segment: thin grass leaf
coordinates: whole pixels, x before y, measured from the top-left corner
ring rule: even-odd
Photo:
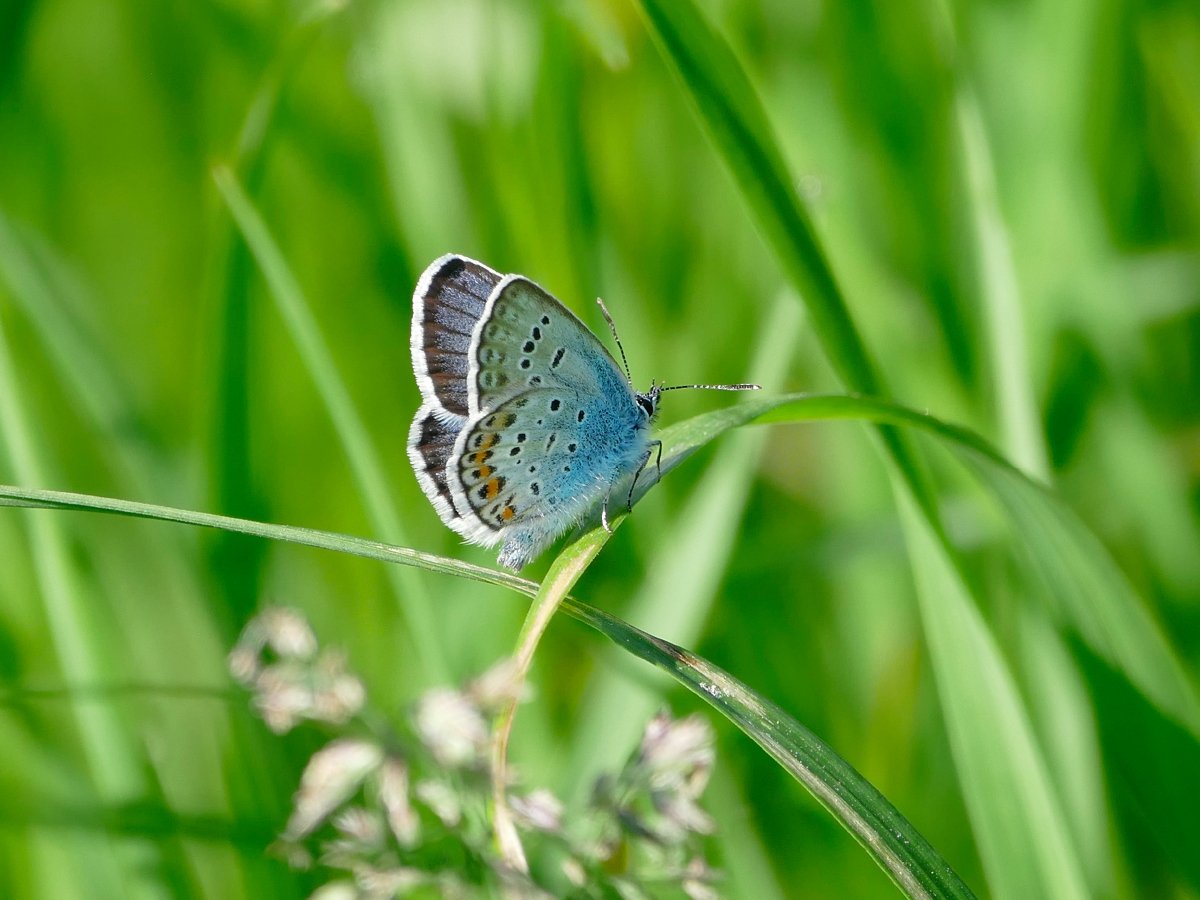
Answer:
[[[103,682],[107,668],[104,649],[96,645],[93,631],[86,626],[91,617],[80,591],[60,518],[31,510],[27,515],[31,548],[48,622],[62,672],[67,683],[88,683]],[[132,737],[113,710],[89,704],[76,706],[74,710],[86,759],[98,794],[108,800],[125,800],[139,795],[144,788]],[[4,333],[0,329],[0,432],[15,475],[30,484],[44,483],[42,467],[22,405],[15,373]]]
[[[961,442],[953,445],[957,455],[973,470],[1007,512],[1025,554],[1045,582],[1059,608],[1053,611],[1066,619],[1093,651],[1123,674],[1164,713],[1200,739],[1200,704],[1194,687],[1162,631],[1104,547],[1067,505],[975,445]]]
[[[999,209],[991,152],[978,103],[973,92],[963,84],[959,86],[955,102],[977,248],[977,263],[981,270],[981,293],[987,321],[996,399],[1004,445],[1010,460],[1035,478],[1048,479],[1049,461],[1029,374],[1025,338],[1025,326],[1008,232]]]
[[[31,508],[26,513],[31,552],[53,645],[66,682],[94,683],[104,681],[104,648],[96,645],[93,632],[87,626],[89,615],[59,518]],[[139,798],[145,787],[141,767],[144,763],[136,741],[114,709],[106,705],[75,703],[71,706],[93,791],[104,801],[116,802]],[[21,479],[36,484],[43,481],[41,463],[19,395],[19,388],[4,332],[0,327],[0,435],[14,472]],[[143,896],[127,848],[85,838],[71,843],[74,853],[63,861],[63,876],[86,878],[80,866],[91,865],[97,896]]]
[[[899,484],[896,493],[916,579],[919,606],[947,726],[949,741],[979,850],[993,896],[1008,898],[1045,898],[1049,900],[1081,900],[1088,896],[1086,885],[1020,695],[993,636],[936,536]]]
[[[807,306],[834,369],[851,389],[870,394],[881,393],[881,382],[848,311],[805,208],[800,203],[760,101],[732,51],[691,3],[680,0],[645,0],[640,5],[667,60],[673,64],[703,122],[754,212],[757,222]]]
[[[380,459],[347,389],[301,289],[267,227],[229,168],[217,167],[213,176],[268,284],[270,292],[331,419],[348,460],[373,531],[390,544],[409,543],[394,505]],[[428,591],[417,573],[397,568],[388,568],[390,580],[412,630],[413,643],[426,678],[435,684],[448,680],[448,668],[432,612]]]
[[[975,898],[973,894],[936,851],[886,799],[852,767],[784,711],[718,667],[684,649],[647,634],[606,613],[570,599],[562,605],[566,612],[597,630],[635,656],[663,670],[735,724],[802,784],[855,838],[909,898]]]
[[[712,771],[712,777],[705,795],[706,805],[721,826],[716,835],[722,850],[722,867],[728,879],[727,895],[740,900],[786,900],[784,892],[773,870],[767,849],[752,820],[753,810],[741,793],[734,773],[719,757]]]
[[[617,514],[606,527],[594,529],[568,544],[553,561],[545,579],[539,587],[522,626],[514,655],[517,682],[523,684],[533,660],[534,653],[552,618],[575,584],[625,518],[625,514]],[[507,866],[528,873],[528,864],[507,803],[507,748],[520,697],[514,696],[500,715],[495,731],[492,760],[494,829],[501,856]]]
[[[987,324],[986,334],[992,363],[994,400],[1003,444],[1012,463],[1034,479],[1049,484],[1051,479],[1049,455],[1030,375],[1026,343],[1026,328],[1009,232],[1000,208],[991,149],[978,99],[966,75],[959,71],[954,108],[966,177],[968,207],[973,221],[981,301]],[[1038,687],[1027,695],[1089,884],[1098,893],[1111,895],[1115,881],[1113,848],[1104,823],[1107,805],[1093,710],[1078,668],[1050,623],[1047,610],[1027,604],[1022,611],[1022,652],[1018,658],[1028,684]]]
[[[640,6],[665,57],[678,76],[709,135],[737,183],[757,225],[779,261],[783,271],[806,305],[821,345],[835,371],[850,391],[873,396],[888,396],[888,390],[856,328],[808,214],[799,199],[757,93],[735,55],[690,0],[641,0]],[[935,497],[918,456],[902,434],[884,424],[878,429],[891,461],[902,473],[931,522],[938,523]]]
[[[663,431],[662,438],[671,445],[670,468],[726,429],[750,422],[773,423],[862,418],[920,429],[939,438],[971,467],[1009,514],[1015,527],[1013,532],[1042,575],[1059,605],[1058,612],[1095,652],[1120,671],[1162,711],[1200,737],[1200,699],[1172,647],[1103,546],[1061,499],[1017,470],[990,445],[973,432],[891,402],[862,397],[793,395],[789,398],[754,398],[745,404],[697,416]],[[668,469],[668,456],[664,456],[664,473]]]
[[[0,485],[0,506],[106,512],[126,516],[187,524],[333,551],[380,561],[420,567],[430,571],[458,576],[513,589],[531,596],[536,592],[537,584],[504,572],[359,537],[321,530],[272,524],[145,503],[67,492],[51,491]]]
[[[910,898],[962,900],[975,897],[936,852],[875,788],[819,739],[776,706],[723,671],[683,649],[653,637],[573,597],[564,596],[561,609],[644,660],[660,668],[708,702],[759,744],[823,804],[855,837]],[[121,500],[60,492],[0,486],[0,505],[105,512],[217,528],[380,560],[422,567],[507,587],[527,596],[534,597],[540,586],[519,577],[356,537],[287,526],[272,525]],[[563,553],[563,571],[570,583],[610,537],[603,529],[594,529]]]

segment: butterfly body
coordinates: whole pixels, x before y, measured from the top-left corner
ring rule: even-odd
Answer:
[[[530,280],[518,275],[502,276],[482,264],[455,254],[436,260],[420,278],[415,294],[411,342],[414,369],[424,400],[409,432],[408,453],[420,484],[444,522],[470,542],[491,546],[503,542],[500,563],[519,570],[627,478],[637,475],[650,456],[650,426],[656,411],[658,392],[637,393],[602,344],[568,309]]]

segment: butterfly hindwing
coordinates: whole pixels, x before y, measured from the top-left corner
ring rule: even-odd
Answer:
[[[605,449],[594,435],[578,427],[594,404],[580,399],[557,387],[526,392],[474,421],[464,432],[454,450],[457,461],[456,506],[467,505],[486,527],[500,529],[570,513],[590,503],[607,485],[604,468],[594,465]]]
[[[501,280],[500,274],[479,263],[457,255],[447,255],[434,262],[423,273],[414,293],[411,344],[413,363],[418,383],[426,400],[433,404],[433,413],[464,421],[470,412],[467,384],[471,340],[491,294]]]

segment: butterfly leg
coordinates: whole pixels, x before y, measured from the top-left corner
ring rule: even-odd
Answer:
[[[613,534],[613,530],[609,524],[608,513],[608,505],[611,494],[611,492],[605,496],[602,506],[602,525],[605,531],[609,534]]]
[[[648,463],[653,450],[647,449],[641,457],[628,493],[627,502],[627,508],[628,512],[632,512],[632,501],[638,480],[642,472]]]
[[[656,482],[661,480],[662,473],[661,470],[662,443],[659,439],[651,442],[651,446],[657,446],[656,471]]]

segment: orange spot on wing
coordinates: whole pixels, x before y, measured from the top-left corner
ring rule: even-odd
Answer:
[[[515,514],[515,509],[510,506],[506,506],[502,512],[501,517],[506,521],[511,520]]]
[[[500,490],[499,478],[491,478],[486,484],[486,499],[490,500],[495,498],[498,494]]]
[[[499,441],[499,433],[490,433],[486,435],[482,444],[482,448],[485,449],[492,447]]]
[[[486,478],[490,476],[493,470],[493,467],[487,466],[481,466],[478,470],[477,478]],[[490,486],[489,489],[490,492]]]

